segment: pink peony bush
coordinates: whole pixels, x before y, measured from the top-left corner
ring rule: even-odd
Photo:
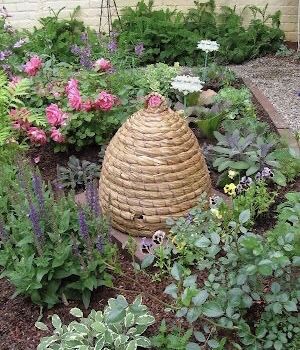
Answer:
[[[27,134],[30,140],[33,144],[39,145],[43,145],[47,143],[47,137],[45,131],[37,127],[29,127]]]
[[[80,110],[82,105],[82,102],[80,94],[78,87],[78,81],[75,79],[71,79],[68,83],[66,88],[67,98],[68,96],[69,105],[72,109],[76,110]]]
[[[62,143],[65,142],[65,137],[61,132],[60,130],[55,128],[54,126],[52,129],[51,127],[51,132],[50,136],[52,140],[58,143]]]
[[[57,104],[50,104],[46,109],[46,115],[48,122],[51,126],[60,126],[64,124],[67,118],[68,118],[66,113],[62,113],[64,112],[59,108]]]
[[[30,76],[35,76],[42,66],[42,62],[41,58],[40,58],[36,55],[35,55],[26,63],[24,67],[24,71]]]

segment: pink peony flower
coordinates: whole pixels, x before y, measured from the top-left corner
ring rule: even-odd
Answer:
[[[88,112],[92,110],[94,108],[94,104],[91,100],[87,100],[87,101],[82,103],[81,109],[84,111]]]
[[[51,126],[58,126],[62,125],[67,118],[67,115],[59,108],[57,104],[51,104],[47,107],[46,108],[46,116],[48,121]]]
[[[103,58],[100,59],[99,59],[95,62],[94,66],[95,66],[97,70],[106,71],[107,71],[112,68],[112,63],[110,61]]]
[[[30,127],[27,132],[27,134],[31,142],[38,145],[43,145],[47,143],[47,138],[45,133],[43,130],[36,127]]]
[[[70,80],[67,85],[66,90],[70,107],[76,110],[80,110],[82,105],[82,101],[78,87],[78,81],[74,79],[70,79]]]
[[[160,106],[161,102],[162,102],[160,97],[156,95],[153,95],[149,97],[147,101],[149,107],[154,108]]]
[[[51,127],[51,133],[50,138],[51,136],[52,140],[58,143],[63,143],[65,140],[64,134],[63,136],[60,130],[53,127],[52,129]]]
[[[102,91],[95,102],[95,106],[104,111],[109,111],[115,104],[116,98],[117,97],[113,95],[106,92],[107,91]]]
[[[25,64],[24,69],[24,71],[30,76],[35,76],[41,67],[42,65],[42,61],[38,56],[34,56]]]

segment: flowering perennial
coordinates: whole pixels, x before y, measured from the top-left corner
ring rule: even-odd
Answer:
[[[197,48],[202,50],[206,52],[206,53],[210,52],[217,51],[219,50],[219,46],[220,46],[216,41],[206,40],[202,40],[198,42]]]
[[[42,61],[39,57],[35,55],[36,56],[31,57],[31,59],[26,63],[24,67],[24,71],[30,76],[35,76],[42,66]]]
[[[171,84],[172,88],[186,95],[190,93],[199,92],[202,90],[204,83],[200,81],[199,77],[186,76],[184,75],[182,76],[176,76],[173,80]]]

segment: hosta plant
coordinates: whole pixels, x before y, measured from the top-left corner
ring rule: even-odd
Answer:
[[[51,349],[62,349],[66,350],[70,349],[101,350],[135,350],[138,348],[151,348],[151,341],[146,337],[142,335],[150,325],[154,323],[155,319],[149,312],[146,306],[142,304],[142,297],[138,296],[132,304],[128,304],[124,296],[120,295],[113,299],[109,299],[108,303],[103,312],[92,310],[88,317],[84,318],[81,310],[77,308],[71,309],[70,313],[79,320],[71,322],[68,326],[63,325],[58,315],[52,315],[52,324],[54,328],[53,336],[42,338],[37,350]],[[39,329],[48,330],[47,325],[37,321],[36,325]]]

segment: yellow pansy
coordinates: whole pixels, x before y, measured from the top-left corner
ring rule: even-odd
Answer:
[[[231,184],[227,184],[224,188],[224,193],[228,194],[230,196],[235,196],[236,194],[236,185],[233,183],[229,183]]]
[[[228,176],[230,179],[234,179],[235,177],[235,176],[239,173],[234,170],[229,170],[228,172]]]

